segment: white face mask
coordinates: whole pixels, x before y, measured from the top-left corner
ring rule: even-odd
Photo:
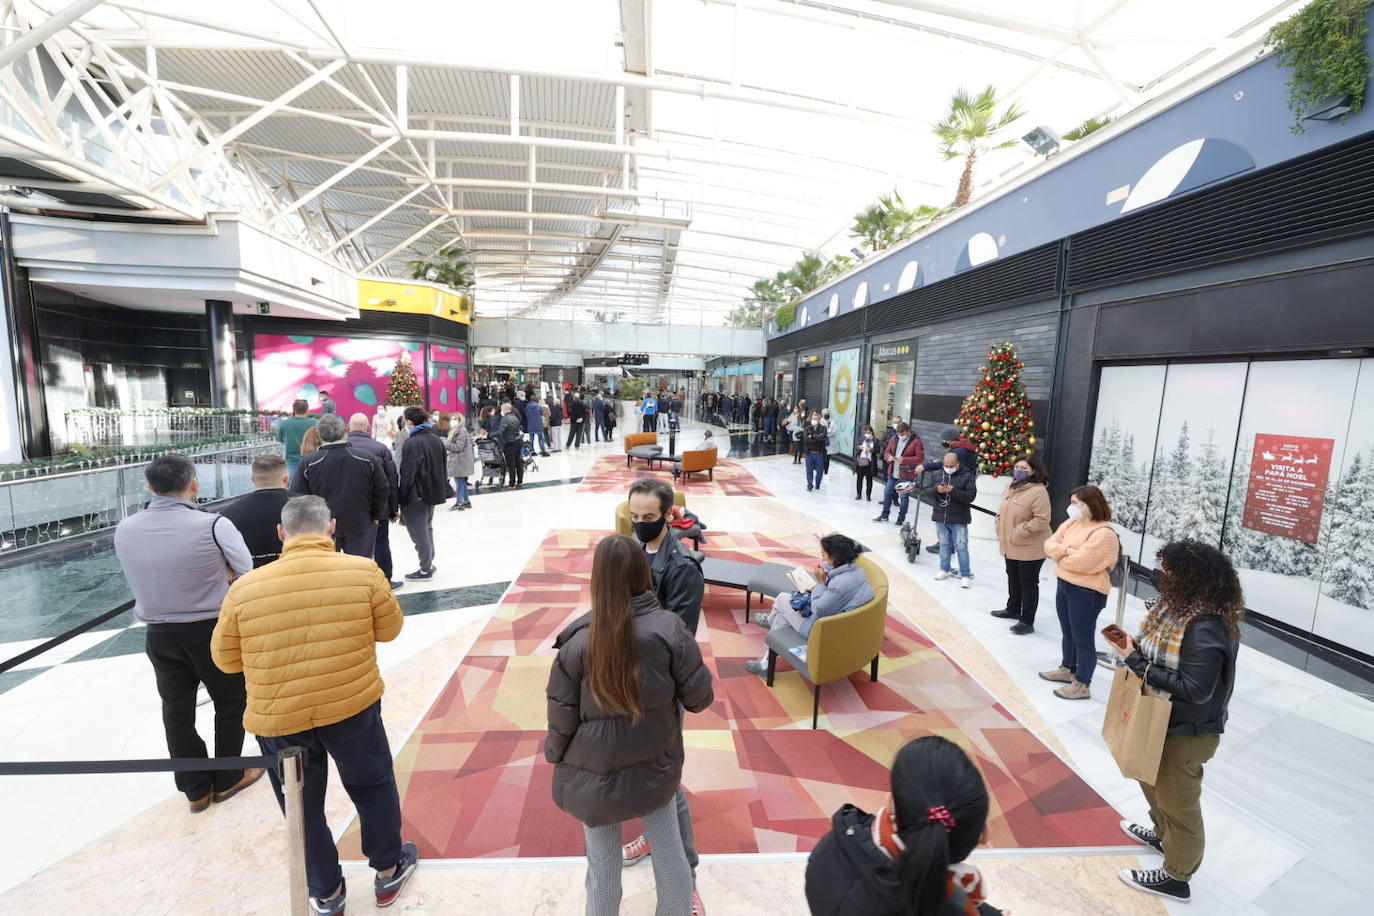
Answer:
[[[1067,511],[1068,517],[1072,520],[1082,520],[1084,512],[1076,505],[1070,504]]]
[[[946,476],[952,476],[956,471],[958,467],[952,468],[944,465],[943,469]]]

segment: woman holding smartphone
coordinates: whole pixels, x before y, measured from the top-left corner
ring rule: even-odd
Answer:
[[[1213,546],[1190,539],[1166,544],[1156,557],[1156,587],[1159,597],[1146,602],[1147,615],[1135,639],[1125,636],[1113,645],[1128,667],[1171,701],[1171,712],[1157,777],[1152,786],[1141,783],[1153,823],[1148,827],[1122,820],[1121,827],[1133,840],[1163,853],[1162,868],[1142,870],[1120,869],[1121,880],[1138,889],[1171,899],[1186,901],[1190,896],[1189,882],[1203,860],[1204,830],[1200,800],[1203,765],[1214,756],[1226,724],[1233,687],[1244,600],[1237,574],[1228,557]]]
[[[614,916],[621,903],[622,822],[641,817],[651,847],[659,914],[681,916],[703,912],[684,847],[682,817],[690,818],[680,784],[684,757],[681,711],[702,712],[713,700],[711,677],[695,640],[679,616],[659,606],[643,546],[626,535],[604,537],[595,549],[591,579],[591,611],[568,626],[556,639],[557,658],[552,667],[547,688],[549,730],[545,748],[546,759],[555,765],[552,791],[554,804],[584,823],[587,862],[587,915]]]
[[[1097,662],[1095,647],[1096,623],[1111,587],[1109,571],[1118,561],[1120,550],[1119,540],[1110,527],[1111,509],[1100,489],[1091,484],[1071,490],[1068,518],[1045,543],[1045,554],[1056,562],[1057,589],[1056,604],[1062,635],[1062,658],[1060,668],[1040,673],[1042,679],[1065,684],[1053,692],[1063,699],[1081,700],[1090,698],[1090,685]]]

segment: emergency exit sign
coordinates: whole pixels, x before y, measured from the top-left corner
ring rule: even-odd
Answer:
[[[257,313],[260,315],[270,315],[270,303],[266,301],[261,301],[257,303]]]

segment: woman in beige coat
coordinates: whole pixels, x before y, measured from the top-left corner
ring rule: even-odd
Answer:
[[[996,521],[999,546],[1005,560],[1009,593],[1005,608],[992,612],[992,616],[1016,621],[1010,632],[1020,635],[1032,633],[1039,600],[1039,575],[1046,556],[1044,544],[1050,533],[1050,501],[1048,493],[1049,471],[1042,459],[1034,455],[1028,455],[1016,461],[1013,471],[1014,481],[1004,490]]]

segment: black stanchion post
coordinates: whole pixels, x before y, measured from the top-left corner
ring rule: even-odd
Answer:
[[[305,754],[302,748],[294,747],[280,751],[278,763],[285,805],[285,814],[287,826],[288,874],[291,916],[309,916],[308,888],[306,875],[303,798],[303,787]]]

